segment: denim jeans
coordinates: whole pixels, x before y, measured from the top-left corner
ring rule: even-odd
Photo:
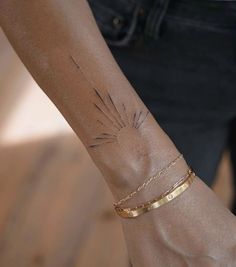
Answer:
[[[91,7],[101,31],[119,65],[143,101],[150,110],[161,126],[171,138],[190,164],[205,183],[210,186],[213,182],[218,164],[224,150],[230,148],[233,164],[236,168],[236,17],[236,1],[198,0],[147,0],[143,1],[133,0],[90,0]]]

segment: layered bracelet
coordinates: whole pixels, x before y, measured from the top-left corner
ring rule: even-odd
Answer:
[[[142,214],[155,209],[171,201],[177,197],[185,191],[192,183],[196,175],[190,167],[186,174],[178,180],[178,181],[159,196],[145,203],[138,205],[134,207],[123,207],[120,205],[132,197],[145,187],[152,181],[159,177],[177,163],[177,161],[184,157],[181,153],[180,155],[155,175],[145,180],[143,184],[141,185],[135,190],[119,201],[114,204],[114,208],[118,215],[124,218],[134,218]]]
[[[161,175],[165,174],[168,170],[174,166],[179,160],[183,158],[183,155],[181,154],[180,153],[177,157],[166,166],[159,171],[154,175],[148,178],[139,186],[133,191],[126,196],[122,198],[122,199],[115,203],[114,202],[114,206],[117,206],[122,204],[130,199],[140,191],[150,184],[152,181],[156,180],[161,177]]]
[[[133,218],[138,216],[144,213],[155,209],[173,200],[174,199],[186,190],[192,183],[194,179],[195,175],[195,173],[191,170],[189,170],[187,175],[164,193],[159,196],[159,197],[152,199],[152,200],[138,206],[130,208],[123,208],[119,206],[115,206],[115,211],[116,209],[117,214],[124,218]]]

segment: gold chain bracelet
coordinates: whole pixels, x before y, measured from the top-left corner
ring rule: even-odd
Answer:
[[[184,192],[192,183],[196,175],[195,174],[192,170],[193,169],[189,169],[188,173],[167,190],[158,197],[146,203],[137,206],[132,208],[123,208],[119,206],[116,206],[115,209],[118,215],[124,218],[134,218],[144,213],[155,209],[171,201],[178,196]]]
[[[172,167],[181,159],[183,158],[183,154],[181,154],[179,155],[165,167],[157,172],[155,175],[150,177],[145,180],[144,180],[143,184],[142,184],[136,188],[136,190],[130,193],[125,197],[118,201],[119,202],[114,203],[114,207],[119,206],[131,198],[141,190],[154,180],[155,180],[160,177],[160,176],[166,172]]]

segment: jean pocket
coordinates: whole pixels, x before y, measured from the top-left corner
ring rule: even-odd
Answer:
[[[127,0],[122,0],[112,1],[109,5],[109,1],[99,0],[90,0],[89,3],[98,26],[102,34],[106,41],[109,45],[120,46],[128,46],[133,38],[137,22],[137,18],[139,9],[139,1]]]
[[[183,25],[183,27],[190,27],[193,29],[197,29],[209,31],[214,32],[235,33],[236,17],[236,1],[227,0],[211,0],[207,1],[199,0],[181,0],[174,2],[170,5],[167,13],[165,17],[165,20],[171,23],[176,24],[176,27]]]

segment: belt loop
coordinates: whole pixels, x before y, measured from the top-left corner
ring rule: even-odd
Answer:
[[[158,16],[159,12],[160,0],[154,0],[150,6],[150,11],[148,15],[145,27],[145,35],[148,37],[153,37],[153,23],[155,22],[155,18]]]
[[[155,38],[156,39],[159,37],[160,27],[166,13],[169,3],[170,0],[154,0],[151,6],[149,15],[148,15],[145,28],[145,34],[149,37]]]
[[[161,25],[166,14],[170,0],[161,0],[162,4],[162,9],[161,11],[158,19],[155,26],[155,36],[158,38],[159,37]]]

